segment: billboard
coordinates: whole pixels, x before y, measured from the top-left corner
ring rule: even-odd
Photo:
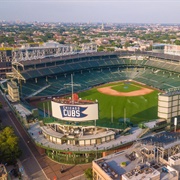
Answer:
[[[73,104],[64,104],[57,102],[51,101],[52,111],[52,116],[59,119],[63,120],[72,121],[82,121],[97,120],[98,118],[98,105],[97,103],[93,104],[77,104],[79,105]]]

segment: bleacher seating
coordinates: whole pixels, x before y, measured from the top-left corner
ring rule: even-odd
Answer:
[[[37,94],[37,96],[51,95],[56,94],[67,94],[72,90],[68,87],[64,88],[64,84],[65,84],[71,81],[70,74],[74,73],[74,82],[81,84],[81,87],[75,87],[75,91],[79,91],[101,84],[116,81],[131,79],[133,79],[142,83],[164,90],[170,88],[179,86],[180,74],[180,65],[171,62],[166,60],[148,59],[144,60],[132,59],[127,59],[116,56],[111,57],[107,56],[100,57],[94,57],[80,58],[65,60],[58,61],[54,67],[51,63],[46,66],[40,65],[33,69],[33,66],[25,68],[25,70],[21,72],[22,76],[26,79],[26,84],[22,84],[22,94],[24,97],[37,91],[48,84],[50,84],[50,86]],[[35,78],[37,78],[35,82]]]
[[[42,76],[44,76],[54,73],[48,68],[44,68],[42,69],[38,69],[38,71],[41,75],[42,73]]]
[[[30,70],[32,71],[28,71],[27,73],[31,78],[40,77],[43,75],[41,74],[40,74],[38,70]]]
[[[52,74],[55,74],[60,73],[61,69],[57,66],[55,67],[49,67],[49,68],[52,72]]]

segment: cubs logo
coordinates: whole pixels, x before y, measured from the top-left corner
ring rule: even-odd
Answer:
[[[87,116],[87,114],[84,114],[83,111],[84,111],[88,108],[87,107],[75,106],[60,106],[60,110],[61,110],[62,117],[66,117],[77,118],[83,118]]]

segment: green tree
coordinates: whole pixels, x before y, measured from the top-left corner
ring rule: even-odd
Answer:
[[[173,42],[177,45],[180,45],[180,40],[175,40],[175,42]]]
[[[0,119],[0,132],[3,127],[2,122],[1,116]],[[0,101],[0,109],[2,109],[2,103]]]
[[[2,119],[0,117],[0,132],[3,128]]]
[[[86,169],[84,173],[87,179],[88,180],[92,180],[93,178],[92,168],[87,168],[89,169]]]
[[[126,41],[124,45],[125,47],[126,48],[130,46],[130,45],[129,41]]]
[[[152,45],[151,45],[145,50],[150,51],[152,50]]]
[[[110,52],[114,51],[114,48],[107,48],[107,51]]]
[[[104,47],[103,46],[99,46],[97,51],[99,52],[104,51]]]
[[[91,41],[88,39],[84,39],[79,42],[83,43],[89,43]]]
[[[10,127],[5,127],[0,133],[0,158],[3,163],[11,163],[15,162],[17,158],[19,158],[21,154],[21,150],[19,149],[18,142],[19,141],[18,137],[14,134],[14,130]]]

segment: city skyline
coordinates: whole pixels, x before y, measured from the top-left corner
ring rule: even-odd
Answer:
[[[101,0],[92,1],[86,0],[66,0],[68,1],[60,0],[53,1],[47,0],[36,0],[32,1],[26,0],[19,0],[3,1],[1,0],[0,15],[0,20],[11,21],[23,21],[30,22],[34,21],[45,22],[69,22],[76,23],[87,22],[94,23],[98,22],[107,23],[174,23],[179,24],[180,15],[179,10],[180,6],[180,2],[176,1],[168,1],[154,0],[150,1],[134,0],[118,0],[107,1]]]

